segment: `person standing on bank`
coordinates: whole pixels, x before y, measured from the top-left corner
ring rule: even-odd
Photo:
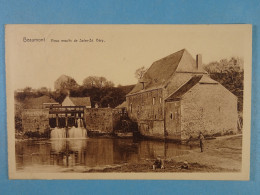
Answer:
[[[201,152],[203,152],[204,142],[204,137],[202,133],[203,132],[200,132],[199,137],[200,144]]]

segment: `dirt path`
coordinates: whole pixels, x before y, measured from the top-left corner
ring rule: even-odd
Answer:
[[[225,169],[236,171],[238,171],[241,169],[242,155],[242,135],[238,135],[234,136],[229,136],[217,137],[216,139],[212,140],[206,140],[204,144],[205,147],[204,152],[200,152],[200,148],[197,148],[193,150],[188,154],[176,157],[174,161],[181,162],[186,161],[190,163],[195,163],[202,164],[207,166],[211,166],[216,168]]]

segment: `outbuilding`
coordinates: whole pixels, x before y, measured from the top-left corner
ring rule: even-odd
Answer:
[[[90,97],[70,97],[69,95],[67,96],[66,97],[62,103],[62,106],[83,106],[87,108],[91,108],[91,104]]]

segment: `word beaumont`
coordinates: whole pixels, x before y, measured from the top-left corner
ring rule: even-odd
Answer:
[[[45,38],[31,38],[23,37],[23,42],[45,42]]]

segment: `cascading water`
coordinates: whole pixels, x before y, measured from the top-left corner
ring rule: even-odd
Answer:
[[[59,128],[55,127],[51,132],[51,139],[66,138],[66,130],[63,128]]]
[[[56,127],[52,130],[51,131],[51,139],[71,138],[86,138],[87,136],[87,132],[85,128],[84,127],[82,119],[78,119],[77,122],[77,127],[74,126],[68,129],[64,128],[60,128]],[[68,131],[68,133],[65,132]]]
[[[87,132],[83,125],[83,123],[82,119],[78,119],[77,121],[77,125],[78,127],[73,126],[73,127],[68,130],[68,137],[71,138],[86,138],[87,134]]]

